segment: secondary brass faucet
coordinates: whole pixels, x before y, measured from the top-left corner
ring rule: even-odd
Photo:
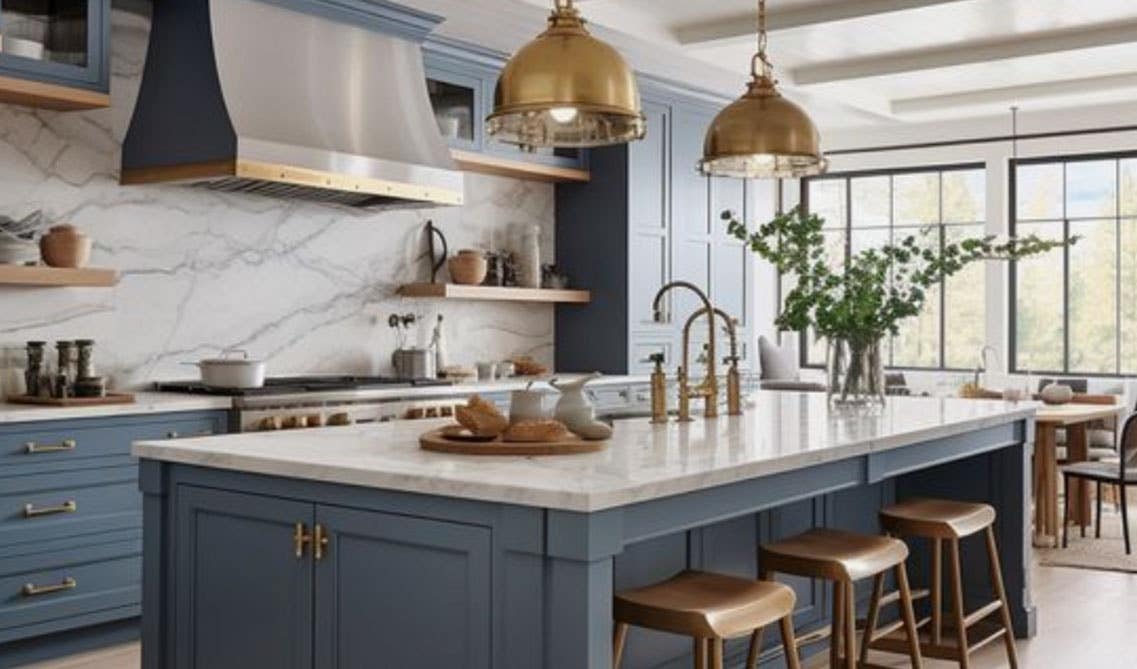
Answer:
[[[708,352],[706,376],[697,388],[691,388],[689,380],[689,356],[687,330],[684,328],[683,361],[678,371],[679,421],[688,422],[692,420],[690,413],[690,398],[695,397],[703,397],[705,401],[704,417],[711,418],[717,417],[718,386],[715,370],[715,331],[714,318],[708,318]],[[653,301],[654,321],[664,322],[664,317],[661,307],[662,298],[669,291],[675,288],[685,288],[695,293],[703,303],[706,312],[711,313],[715,310],[706,293],[688,281],[672,281],[661,287]]]
[[[730,355],[723,360],[729,365],[727,376],[727,399],[728,415],[741,415],[741,377],[738,365],[739,361],[737,341],[737,320],[721,309],[716,307],[713,311],[725,324],[730,343]],[[705,307],[690,315],[683,329],[683,350],[688,351],[689,331],[695,321],[708,313]]]

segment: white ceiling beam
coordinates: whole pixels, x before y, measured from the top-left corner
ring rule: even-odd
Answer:
[[[807,86],[945,68],[1130,43],[1137,32],[1137,21],[1124,21],[1073,29],[1048,31],[997,39],[955,44],[949,47],[905,52],[897,52],[887,55],[820,63],[794,68],[790,74],[795,85]]]
[[[826,2],[781,10],[768,8],[767,19],[767,30],[772,32],[909,10],[956,2],[965,0],[830,0]],[[673,30],[680,44],[688,46],[708,47],[753,40],[756,32],[756,13],[752,11],[723,19],[679,26]]]
[[[956,109],[1003,105],[1032,100],[1051,99],[1137,89],[1137,72],[1126,73],[1085,78],[1058,80],[937,95],[898,99],[891,102],[892,113],[899,116],[933,113]]]

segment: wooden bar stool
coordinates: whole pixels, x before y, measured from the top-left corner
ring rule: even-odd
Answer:
[[[999,638],[1003,638],[1010,667],[1016,669],[1018,664],[1009,607],[1007,602],[993,526],[996,515],[995,509],[987,504],[935,499],[911,499],[883,509],[880,514],[881,522],[886,531],[895,536],[930,538],[932,546],[932,571],[930,587],[930,618],[921,620],[918,626],[922,628],[930,624],[930,631],[921,638],[921,649],[928,657],[957,661],[962,669],[968,669],[970,653]],[[996,599],[969,613],[965,611],[960,560],[960,539],[985,531],[990,575]],[[947,543],[954,618],[951,622],[950,639],[945,641],[942,592],[942,554],[945,541]],[[873,648],[896,649],[896,639],[882,638],[869,643]],[[996,612],[1000,613],[1000,622],[975,627]],[[879,582],[873,600],[880,596]],[[968,635],[974,626],[979,634]]]
[[[666,581],[641,588],[618,593],[614,600],[614,618],[616,623],[613,644],[613,669],[619,669],[629,625],[689,636],[694,640],[695,668],[700,669],[723,669],[723,643],[725,639],[753,633],[747,668],[752,668],[760,652],[761,630],[773,621],[780,621],[788,669],[800,669],[800,664],[793,635],[792,616],[796,597],[793,591],[785,585],[699,571],[684,571]]]
[[[856,534],[832,529],[815,529],[760,548],[759,578],[765,579],[777,572],[833,581],[833,611],[830,650],[830,669],[850,669],[878,667],[867,662],[867,640],[904,628],[909,642],[904,653],[909,655],[912,668],[919,669],[922,665],[915,620],[905,565],[909,550],[904,542],[888,537]],[[876,615],[870,616],[858,663],[854,582],[872,576],[878,584],[882,583],[884,575],[890,569],[894,571],[898,586],[898,595],[890,600],[900,603],[902,621],[875,631]]]

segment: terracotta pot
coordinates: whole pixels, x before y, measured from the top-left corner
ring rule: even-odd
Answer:
[[[91,238],[78,232],[74,226],[68,225],[59,225],[51,227],[49,233],[40,238],[40,250],[43,261],[49,266],[67,268],[77,268],[85,266],[89,260],[92,246]]]
[[[481,284],[486,278],[488,266],[487,262],[482,252],[476,250],[464,249],[448,260],[448,268],[452,281],[457,284],[470,285]]]

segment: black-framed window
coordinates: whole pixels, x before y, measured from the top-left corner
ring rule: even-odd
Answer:
[[[1137,373],[1137,153],[1048,157],[1017,160],[1011,163],[1011,232],[1017,235],[1037,234],[1048,238],[1081,237],[1076,245],[1012,264],[1010,312],[1012,367],[1013,371],[1097,375],[1120,375]]]
[[[824,232],[831,264],[844,264],[852,254],[914,234],[923,243],[941,248],[946,242],[986,234],[986,172],[983,163],[859,172],[833,173],[803,180],[802,201],[806,210],[825,219]],[[986,279],[982,263],[976,263],[932,290],[922,314],[905,322],[899,335],[890,339],[887,354],[889,367],[915,369],[958,369],[971,368],[985,340]],[[803,365],[822,366],[825,360],[824,342],[815,341],[811,334],[805,334],[802,345]]]

